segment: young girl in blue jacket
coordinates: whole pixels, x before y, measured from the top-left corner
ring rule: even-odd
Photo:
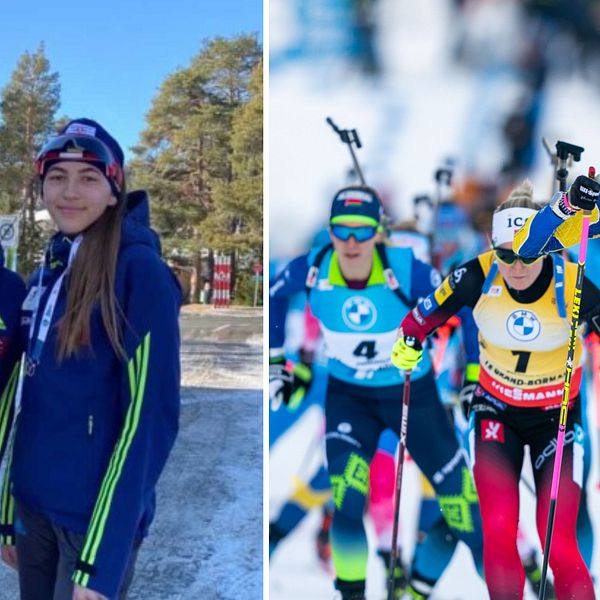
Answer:
[[[42,266],[32,277],[22,309],[22,329],[26,347],[22,393],[9,469],[9,480],[3,492],[0,520],[4,560],[18,569],[21,600],[96,600],[124,598],[132,576],[136,553],[154,515],[156,484],[177,435],[179,408],[179,348],[178,317],[181,295],[176,279],[161,258],[158,237],[149,227],[148,201],[144,192],[125,193],[122,149],[101,125],[88,119],[76,119],[43,147],[36,161],[44,202],[58,231],[50,240]]]

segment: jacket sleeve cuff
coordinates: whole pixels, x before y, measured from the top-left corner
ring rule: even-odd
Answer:
[[[90,588],[90,578],[96,574],[96,568],[92,564],[84,562],[79,558],[76,562],[75,566],[75,570],[72,576],[72,581],[76,584],[82,587]]]
[[[0,545],[6,545],[11,546],[15,545],[15,529],[13,524],[0,524]]]

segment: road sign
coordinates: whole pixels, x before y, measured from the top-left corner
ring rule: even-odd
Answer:
[[[18,245],[19,229],[19,214],[12,214],[10,215],[0,215],[0,241],[4,248],[15,247]]]
[[[12,270],[16,270],[17,266],[17,252],[19,237],[19,214],[11,214],[9,215],[0,215],[0,243],[5,250],[6,266]]]

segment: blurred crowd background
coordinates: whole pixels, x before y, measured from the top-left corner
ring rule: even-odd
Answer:
[[[558,139],[585,147],[581,162],[569,166],[570,178],[586,171],[588,165],[600,160],[600,1],[594,0],[339,0],[271,0],[270,5],[270,256],[284,257],[307,249],[315,232],[324,225],[331,195],[342,185],[356,180],[349,154],[325,122],[328,115],[342,128],[357,128],[363,147],[356,152],[369,184],[381,191],[390,220],[412,219],[424,199],[440,200],[434,174],[441,165],[450,165],[453,171],[452,185],[443,199],[463,205],[475,230],[486,231],[493,208],[506,197],[508,190],[527,176],[534,182],[536,199],[547,202],[555,184],[552,157]]]

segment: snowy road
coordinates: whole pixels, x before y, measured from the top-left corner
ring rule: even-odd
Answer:
[[[181,318],[182,340],[182,412],[179,437],[159,485],[157,516],[149,537],[141,548],[129,600],[232,600],[242,597],[246,600],[262,599],[262,316],[258,310],[207,310],[183,313]],[[16,578],[8,569],[0,567],[0,600],[14,600],[18,598]]]

